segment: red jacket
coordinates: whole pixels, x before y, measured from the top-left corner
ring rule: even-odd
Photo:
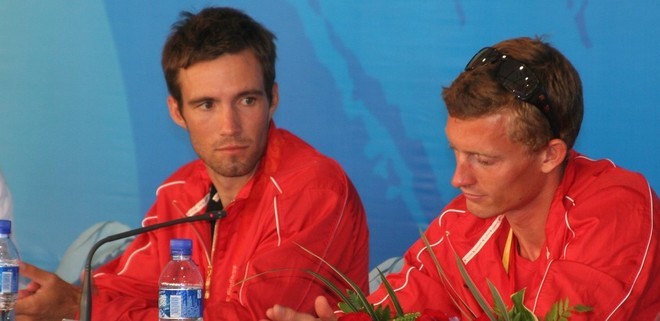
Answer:
[[[555,193],[546,226],[546,252],[528,266],[528,273],[518,273],[518,277],[509,278],[503,267],[502,254],[510,226],[503,216],[490,219],[480,219],[467,212],[464,197],[460,196],[453,200],[430,226],[425,233],[448,279],[447,285],[441,284],[436,267],[420,241],[414,244],[405,255],[406,262],[401,273],[387,277],[397,291],[397,296],[406,311],[420,311],[430,308],[448,311],[450,315],[461,315],[447,294],[455,290],[457,301],[464,300],[477,317],[482,311],[466,287],[458,269],[454,252],[462,259],[470,276],[492,308],[493,302],[486,280],[491,280],[510,307],[510,294],[526,287],[524,304],[537,315],[544,316],[554,302],[568,297],[570,305],[581,304],[593,307],[593,312],[573,315],[572,320],[653,320],[660,311],[660,283],[657,279],[660,268],[660,247],[657,239],[660,228],[660,211],[658,197],[641,175],[618,168],[608,160],[593,161],[572,151],[563,180]],[[388,303],[385,290],[380,288],[371,295],[371,302]]]
[[[228,216],[216,222],[213,240],[209,222],[199,222],[162,229],[139,236],[122,256],[99,269],[95,275],[96,294],[93,300],[93,316],[98,320],[157,320],[158,279],[162,268],[169,260],[169,241],[173,238],[189,238],[193,240],[193,258],[205,279],[204,321],[265,319],[265,311],[277,302],[303,311],[313,311],[313,300],[318,295],[332,296],[324,285],[303,270],[312,270],[322,274],[339,284],[335,274],[317,259],[301,250],[299,244],[319,255],[345,273],[366,289],[368,268],[368,233],[364,210],[358,195],[348,177],[336,162],[322,155],[310,146],[287,131],[275,128],[273,124],[269,133],[267,151],[254,176],[240,191],[233,202],[224,206]],[[197,160],[182,167],[159,187],[155,203],[144,219],[143,226],[205,212],[211,183],[203,162]]]

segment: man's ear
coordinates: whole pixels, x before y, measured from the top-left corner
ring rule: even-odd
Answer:
[[[564,162],[566,158],[568,153],[568,149],[566,144],[563,140],[559,139],[552,139],[548,144],[543,153],[543,158],[542,171],[546,173],[550,172],[556,168],[561,166]]]
[[[169,97],[168,95],[167,101],[169,112],[171,118],[176,124],[185,129],[187,129],[187,127],[184,119],[181,113],[181,108],[180,110],[179,105],[176,99],[170,95]]]
[[[275,81],[272,88],[270,109],[269,110],[269,119],[272,119],[275,112],[278,106],[279,100],[279,94],[278,85]]]

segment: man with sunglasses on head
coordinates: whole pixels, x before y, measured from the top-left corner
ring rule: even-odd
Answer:
[[[544,317],[556,302],[567,299],[569,306],[582,305],[592,308],[590,312],[573,313],[571,320],[653,320],[660,311],[660,283],[656,279],[660,270],[660,249],[658,241],[660,202],[644,176],[618,167],[608,160],[593,160],[573,150],[583,117],[582,85],[577,71],[561,53],[540,39],[518,38],[501,42],[478,52],[451,85],[442,91],[448,114],[445,131],[457,162],[451,184],[463,192],[448,204],[436,220],[431,223],[425,235],[445,275],[441,277],[423,241],[419,240],[405,253],[405,263],[401,272],[387,277],[405,311],[421,311],[430,308],[464,320],[488,320],[465,282],[458,264],[458,258],[490,307],[494,306],[488,281],[495,286],[509,307],[512,303],[509,296],[525,288],[523,304],[536,315]],[[315,318],[278,305],[266,312],[272,320],[311,320]],[[335,320],[332,310],[323,298],[317,298],[317,314],[323,320]],[[383,286],[369,296],[370,302],[379,305],[393,305]]]

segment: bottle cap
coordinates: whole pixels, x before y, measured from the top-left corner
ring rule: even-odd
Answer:
[[[11,221],[9,220],[0,220],[0,234],[10,234],[11,232]]]
[[[171,254],[174,255],[176,254],[181,255],[190,255],[192,251],[192,243],[191,239],[171,239],[170,244],[171,250]]]

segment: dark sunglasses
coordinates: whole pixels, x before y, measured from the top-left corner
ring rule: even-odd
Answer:
[[[466,72],[487,64],[499,64],[496,71],[496,80],[507,90],[513,93],[516,98],[529,103],[537,107],[543,114],[549,122],[554,138],[559,138],[559,123],[557,117],[552,111],[547,96],[546,92],[536,75],[523,63],[502,53],[491,47],[485,47],[478,52],[468,63],[465,68]]]

